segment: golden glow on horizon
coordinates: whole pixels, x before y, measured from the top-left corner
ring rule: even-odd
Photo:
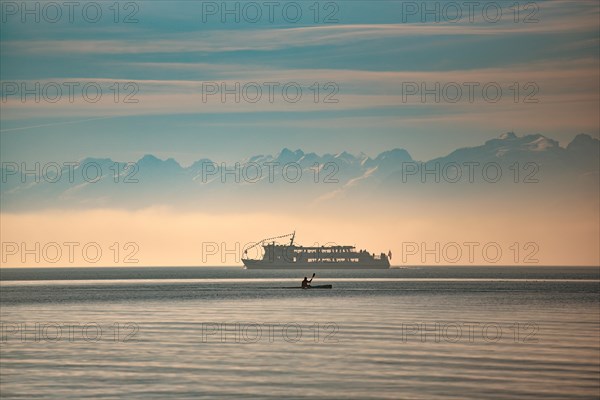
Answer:
[[[347,210],[347,216],[318,213],[259,213],[210,215],[205,213],[177,212],[164,208],[154,208],[134,212],[110,210],[2,214],[2,267],[153,266],[215,266],[219,265],[242,266],[240,258],[244,245],[269,237],[296,231],[297,242],[304,245],[348,244],[377,253],[393,251],[392,265],[558,265],[600,265],[597,246],[599,238],[598,210],[573,206],[569,212],[549,214],[541,208],[516,212],[510,208],[486,206],[437,206],[401,204],[394,210],[381,210],[369,217],[361,215],[360,210]],[[488,243],[498,243],[488,248],[489,261],[493,259],[498,245],[503,254],[496,263],[486,262],[482,249]],[[474,260],[469,260],[469,248],[464,242],[479,242],[473,248]],[[22,263],[21,245],[23,241],[30,252]],[[429,250],[425,262],[421,261],[423,241]],[[431,251],[440,242],[439,264]],[[39,252],[40,262],[35,262],[35,242],[40,242]],[[457,246],[450,243],[457,243],[464,254],[455,262]],[[84,245],[91,242],[98,243],[87,248],[87,261],[82,250]],[[47,246],[54,241],[62,251],[61,258],[57,256],[55,245]],[[216,254],[209,254],[214,247],[206,243],[214,243],[218,249]],[[124,263],[128,255],[139,262]],[[98,246],[103,254],[94,262]],[[527,255],[538,262],[524,263]],[[511,245],[519,243],[519,254]],[[79,245],[64,245],[65,242],[77,242]],[[72,262],[69,258],[70,247],[73,252]],[[17,243],[17,250],[9,243]],[[58,258],[55,263],[46,262]]]

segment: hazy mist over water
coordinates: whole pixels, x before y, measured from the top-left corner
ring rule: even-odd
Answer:
[[[137,268],[1,269],[2,396],[37,398],[323,398],[412,399],[447,398],[474,399],[571,398],[590,399],[598,397],[600,366],[599,268],[430,267],[372,271],[318,271],[314,284],[334,284],[331,290],[282,289],[298,285],[305,271],[249,271],[236,268]]]

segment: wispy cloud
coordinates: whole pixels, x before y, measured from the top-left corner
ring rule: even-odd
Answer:
[[[234,30],[199,30],[183,33],[163,33],[159,35],[139,34],[135,38],[106,40],[100,39],[75,40],[71,39],[37,40],[11,40],[3,43],[4,50],[11,53],[46,54],[50,53],[75,54],[134,54],[157,53],[188,53],[205,52],[262,51],[278,50],[287,48],[349,44],[367,40],[397,39],[404,37],[431,36],[483,36],[549,34],[592,32],[597,31],[598,12],[596,10],[580,15],[559,15],[558,11],[546,14],[547,19],[536,23],[525,23],[517,24],[510,21],[494,24],[480,22],[471,24],[435,23],[349,24],[287,28],[273,28]]]
[[[223,70],[222,78],[211,82],[196,80],[132,80],[86,77],[76,77],[36,81],[43,85],[48,82],[95,82],[106,87],[117,82],[123,84],[134,82],[140,90],[134,97],[138,102],[134,104],[115,102],[111,93],[107,93],[99,102],[89,103],[78,97],[73,103],[65,101],[55,103],[30,101],[24,102],[17,96],[10,96],[3,104],[3,120],[37,117],[70,117],[77,118],[103,116],[193,114],[218,113],[309,112],[323,112],[345,110],[416,106],[428,107],[432,110],[439,109],[463,110],[467,113],[484,112],[488,109],[529,109],[533,107],[522,103],[521,98],[515,103],[514,83],[519,82],[519,97],[532,93],[522,88],[529,83],[535,83],[540,90],[534,95],[540,104],[533,105],[539,109],[558,104],[567,107],[582,107],[576,103],[598,105],[598,82],[590,79],[597,75],[598,61],[591,58],[567,61],[557,61],[523,65],[515,65],[509,68],[488,68],[467,70],[422,72],[418,71],[378,71],[323,69],[266,70],[258,68],[243,69],[236,65],[212,66]],[[437,101],[430,95],[423,100],[421,94],[405,95],[406,85],[414,83],[431,88],[451,84],[463,87],[464,93],[456,104],[443,100]],[[261,99],[254,104],[239,96],[238,102],[233,95],[221,96],[222,86],[232,90],[237,83],[240,89],[246,84],[257,85],[262,89]],[[482,86],[489,83],[498,84],[503,90],[503,103],[494,105],[482,100]],[[332,97],[337,103],[324,102],[324,96],[329,91],[323,90],[316,102],[315,93],[310,87],[316,82],[322,86],[332,81],[340,90]],[[285,83],[299,84],[303,89],[302,96],[298,102],[286,101],[281,92]],[[203,96],[203,84],[222,85],[216,94]],[[168,63],[164,67],[168,69],[191,68],[206,68],[204,64],[185,65]],[[465,82],[475,82],[479,85],[472,103],[469,97]],[[270,102],[266,82],[275,82],[279,84]],[[34,82],[26,81],[27,87],[32,87]]]

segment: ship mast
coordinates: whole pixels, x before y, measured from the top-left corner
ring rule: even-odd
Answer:
[[[276,239],[282,238],[286,237],[291,236],[290,242],[290,246],[292,246],[294,241],[295,235],[295,230],[292,234],[288,234],[274,237],[260,240],[260,241],[255,243],[244,250],[244,254],[247,254],[247,251],[257,246],[262,245],[264,246],[263,243]],[[269,244],[266,245],[269,246]]]

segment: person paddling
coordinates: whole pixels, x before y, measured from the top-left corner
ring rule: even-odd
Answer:
[[[315,276],[315,274],[314,272],[310,280],[307,279],[307,277],[304,277],[304,280],[302,282],[302,286],[300,286],[304,289],[310,288],[311,287],[310,284]]]

